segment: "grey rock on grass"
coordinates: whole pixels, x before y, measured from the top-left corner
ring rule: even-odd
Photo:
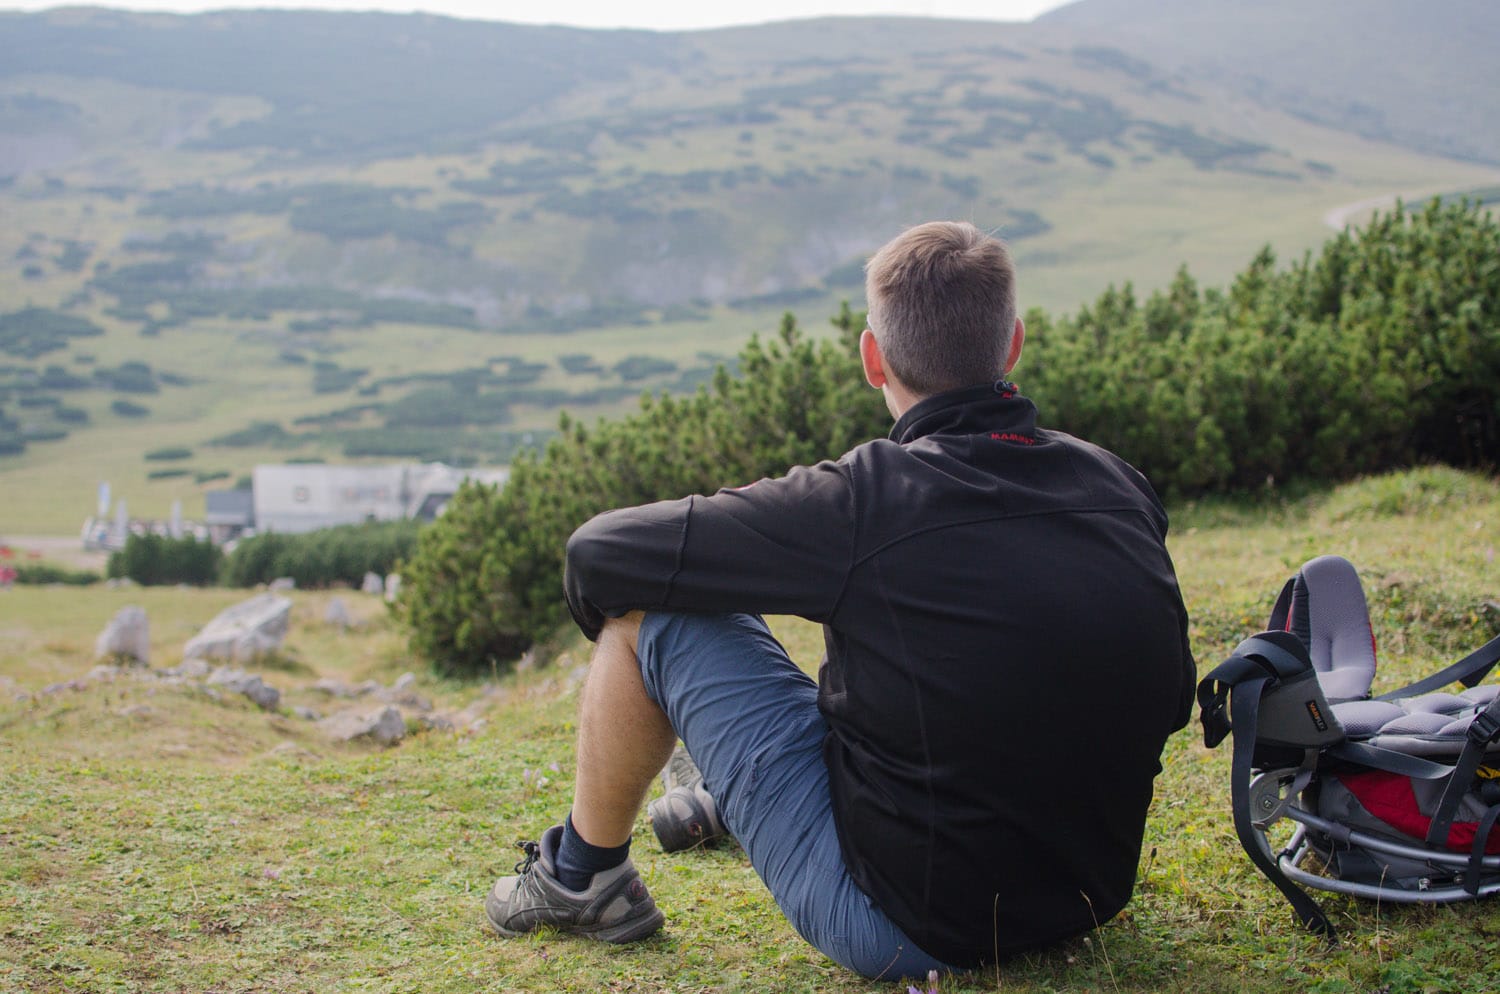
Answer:
[[[141,665],[148,665],[150,652],[149,627],[146,611],[138,606],[131,605],[122,608],[117,612],[96,639],[95,657],[126,660]]]
[[[362,714],[351,711],[342,712],[324,719],[317,724],[319,728],[331,741],[344,742],[367,739],[382,745],[394,745],[406,736],[406,723],[400,711],[396,707],[388,706]]]
[[[245,662],[274,652],[281,646],[287,631],[292,603],[291,599],[265,593],[226,609],[209,622],[202,631],[186,644],[184,654],[187,659],[222,659],[238,662]]]
[[[264,683],[260,676],[248,674],[241,670],[223,667],[213,670],[206,681],[208,685],[222,687],[227,690],[243,694],[263,709],[274,710],[280,703],[280,691]]]

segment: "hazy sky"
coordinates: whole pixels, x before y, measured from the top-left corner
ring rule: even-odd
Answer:
[[[647,0],[627,5],[614,0],[552,0],[546,3],[469,0],[258,0],[220,2],[189,0],[93,0],[94,5],[142,10],[186,12],[232,8],[310,8],[347,11],[372,10],[403,12],[418,10],[464,18],[599,27],[630,27],[669,30],[748,24],[825,15],[917,15],[948,18],[1020,21],[1065,4],[1066,0],[710,0]],[[0,10],[40,10],[60,6],[57,0],[0,0]]]

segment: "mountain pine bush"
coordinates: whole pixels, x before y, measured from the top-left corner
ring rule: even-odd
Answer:
[[[836,456],[859,442],[887,433],[890,421],[879,394],[866,386],[859,372],[856,343],[865,321],[846,307],[833,323],[841,330],[836,341],[811,341],[788,314],[774,341],[752,340],[739,355],[739,378],[720,369],[712,384],[689,397],[643,396],[639,411],[623,420],[588,426],[563,416],[559,434],[542,455],[518,459],[504,489],[467,483],[449,504],[442,518],[422,532],[411,558],[401,566],[403,587],[394,610],[408,626],[412,647],[443,673],[487,673],[507,666],[525,647],[555,630],[568,614],[561,594],[564,544],[575,527],[604,510],[715,490],[781,474],[794,465]]]
[[[1289,479],[1333,481],[1398,467],[1437,462],[1493,467],[1500,454],[1500,227],[1475,205],[1433,203],[1413,212],[1399,205],[1358,231],[1345,231],[1283,270],[1268,247],[1226,288],[1202,290],[1184,267],[1170,286],[1139,302],[1130,286],[1111,288],[1070,319],[1028,314],[1028,340],[1016,378],[1041,409],[1041,423],[1105,445],[1138,467],[1168,497],[1263,489]],[[504,490],[469,484],[421,537],[403,572],[405,583],[396,611],[407,623],[413,648],[446,672],[491,672],[565,620],[562,579],[564,545],[574,528],[603,510],[741,484],[838,454],[890,428],[881,399],[860,377],[856,344],[864,319],[846,308],[834,322],[841,332],[837,342],[810,342],[788,315],[776,340],[752,340],[739,357],[739,378],[720,370],[712,385],[687,398],[645,396],[633,417],[589,427],[563,418],[560,435],[541,456],[518,460]]]

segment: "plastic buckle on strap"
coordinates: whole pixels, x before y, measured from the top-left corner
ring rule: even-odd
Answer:
[[[1214,748],[1227,737],[1232,728],[1227,711],[1227,691],[1219,694],[1212,701],[1210,706],[1201,707],[1200,720],[1203,728],[1205,747]]]
[[[1477,713],[1466,732],[1466,736],[1469,741],[1480,747],[1486,746],[1500,738],[1500,716],[1495,715],[1493,707]]]

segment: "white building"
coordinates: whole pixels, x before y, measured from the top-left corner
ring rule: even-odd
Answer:
[[[489,484],[503,484],[509,476],[508,469],[459,469],[439,463],[376,466],[307,464],[259,465],[253,470],[253,528],[258,532],[300,533],[339,525],[388,520],[436,518],[466,478]]]

